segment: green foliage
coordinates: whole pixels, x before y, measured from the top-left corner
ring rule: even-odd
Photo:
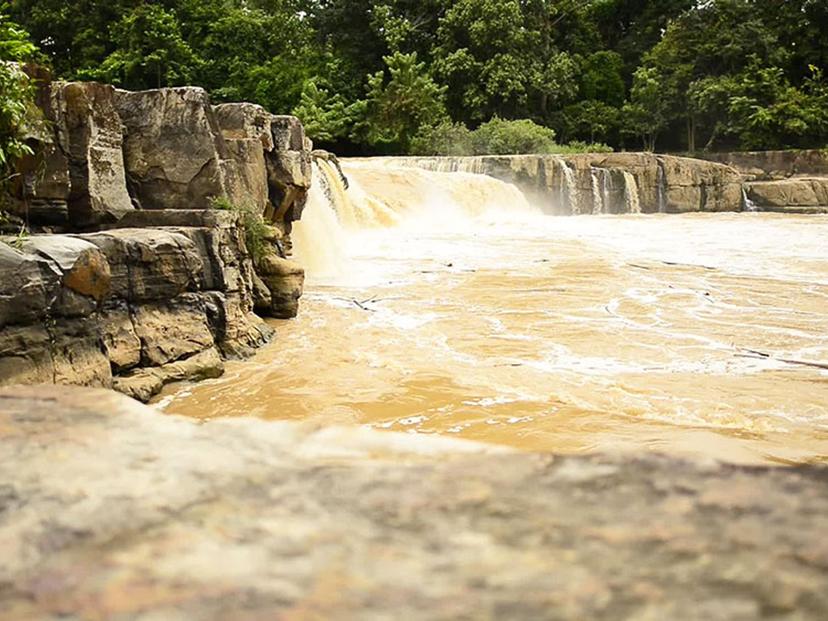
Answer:
[[[530,120],[506,121],[496,118],[471,132],[464,124],[445,121],[436,126],[424,128],[412,143],[412,153],[419,155],[441,155],[456,156],[506,154],[555,154],[612,152],[611,148],[605,144],[581,142],[577,141],[564,145],[556,144],[554,130],[536,124]]]
[[[641,137],[644,149],[648,151],[654,151],[658,134],[667,126],[669,119],[669,107],[674,93],[668,80],[654,67],[641,67],[635,73],[630,95],[630,100],[623,108],[625,123],[624,131],[630,134]]]
[[[412,142],[411,153],[418,155],[468,156],[474,154],[474,148],[473,133],[463,124],[446,120],[436,125],[423,127]]]
[[[495,154],[499,155],[535,153],[550,153],[555,151],[556,147],[554,130],[538,125],[530,120],[504,120],[496,117],[490,121],[482,125],[474,132],[473,141],[476,153]]]
[[[106,58],[100,67],[81,70],[78,75],[83,78],[104,80],[130,89],[153,88],[187,84],[192,78],[200,61],[183,38],[180,25],[174,14],[155,4],[140,4],[111,27],[112,38],[120,43],[120,47]]]
[[[258,263],[265,256],[268,245],[267,236],[267,226],[261,213],[252,205],[236,205],[226,197],[215,197],[211,205],[214,209],[233,212],[239,214],[239,221],[244,231],[246,248],[254,263]]]
[[[293,114],[301,120],[308,135],[317,143],[333,143],[347,136],[355,120],[356,112],[353,105],[348,105],[340,94],[331,94],[328,89],[319,87],[314,80],[308,80],[303,89],[299,105],[293,110]]]
[[[368,78],[368,91],[363,108],[355,108],[355,114],[363,114],[363,120],[356,129],[356,136],[363,137],[368,143],[382,149],[388,147],[408,152],[413,140],[422,128],[440,122],[447,117],[444,102],[446,88],[438,85],[428,73],[425,63],[419,62],[416,52],[409,54],[396,52],[384,58],[388,70],[375,73]]]
[[[59,78],[105,80],[136,89],[188,83],[204,86],[217,101],[253,101],[277,113],[292,111],[303,118],[313,139],[344,152],[473,152],[469,130],[493,120],[529,120],[565,139],[655,149],[735,148],[818,147],[828,145],[822,72],[828,68],[828,2],[811,0],[349,0],[75,0],[12,0],[12,17],[33,35]],[[3,68],[3,102],[13,101],[21,76]]]
[[[19,64],[34,57],[37,48],[28,40],[27,33],[0,11],[0,185],[8,180],[17,159],[33,152],[25,140],[29,129],[37,119],[37,114],[34,108],[34,85]]]

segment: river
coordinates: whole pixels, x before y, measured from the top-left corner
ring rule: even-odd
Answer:
[[[299,319],[274,323],[278,337],[252,360],[229,363],[222,379],[168,388],[158,403],[166,412],[204,418],[240,416],[301,420],[320,425],[358,424],[386,430],[460,437],[526,449],[570,453],[601,451],[653,451],[740,463],[828,463],[828,371],[806,363],[828,364],[828,217],[746,213],[553,217],[542,215],[512,186],[475,174],[430,172],[355,161],[344,166],[351,188],[347,191],[331,166],[322,163],[303,219],[294,232],[295,256],[309,271]]]

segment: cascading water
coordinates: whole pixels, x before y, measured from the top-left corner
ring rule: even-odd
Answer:
[[[598,215],[614,213],[611,190],[611,171],[600,167],[590,167],[591,178],[593,209],[593,214]]]
[[[595,215],[599,215],[605,213],[604,195],[602,189],[602,185],[600,177],[599,170],[595,168],[590,169],[591,178],[592,198],[593,208],[592,213]]]
[[[750,198],[748,194],[747,190],[743,185],[742,190],[742,210],[746,212],[758,212],[759,210],[757,205]]]
[[[523,194],[514,186],[485,175],[461,172],[440,172],[389,165],[385,162],[353,162],[342,166],[349,183],[348,189],[339,170],[325,160],[314,161],[314,182],[301,220],[295,224],[292,235],[294,257],[305,267],[309,278],[327,281],[346,271],[347,259],[352,238],[359,232],[392,228],[398,225],[452,227],[469,228],[477,217],[488,217],[492,220],[539,216],[539,211],[530,206]]]
[[[628,171],[623,171],[625,202],[625,212],[631,214],[640,214],[641,212],[640,198],[638,186],[635,176]]]
[[[573,215],[577,215],[581,213],[579,193],[574,171],[564,159],[559,160],[564,181],[565,193],[566,198],[570,211]]]

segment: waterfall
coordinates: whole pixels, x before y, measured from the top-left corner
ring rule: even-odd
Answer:
[[[364,239],[356,234],[378,228],[394,228],[401,225],[443,230],[454,227],[467,232],[477,218],[512,222],[521,218],[535,218],[540,211],[531,207],[525,197],[515,186],[485,175],[463,172],[446,173],[426,170],[403,163],[398,165],[388,160],[341,161],[342,167],[349,182],[348,188],[336,167],[328,161],[317,159],[313,165],[313,182],[301,220],[295,223],[292,234],[294,256],[305,268],[310,279],[327,279],[343,275],[348,261],[349,250],[359,251]],[[468,167],[477,167],[477,163],[469,162]]]
[[[748,212],[758,212],[759,209],[755,202],[751,200],[748,194],[746,187],[742,185],[742,207],[743,211]]]
[[[623,175],[625,184],[625,212],[632,214],[640,214],[641,212],[640,198],[638,186],[635,176],[631,173],[627,171],[623,171]]]
[[[595,215],[609,214],[613,212],[611,189],[610,185],[611,181],[611,172],[607,169],[596,167],[590,167],[593,209],[592,213]]]
[[[573,215],[578,215],[581,213],[578,189],[574,171],[564,159],[560,158],[559,160],[564,180],[564,185],[566,200]]]
[[[346,265],[346,236],[334,205],[343,206],[349,202],[342,179],[334,167],[325,161],[315,161],[313,165],[313,181],[301,220],[295,223],[291,235],[294,258],[300,262],[308,273],[320,278],[337,277]]]
[[[595,168],[590,168],[591,178],[592,198],[593,208],[592,213],[595,215],[599,215],[604,213],[604,199],[598,170]]]

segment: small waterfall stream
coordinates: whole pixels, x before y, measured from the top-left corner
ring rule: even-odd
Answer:
[[[626,213],[633,214],[640,214],[641,212],[640,196],[637,182],[635,176],[628,171],[623,171],[623,175],[625,184],[624,188]]]

